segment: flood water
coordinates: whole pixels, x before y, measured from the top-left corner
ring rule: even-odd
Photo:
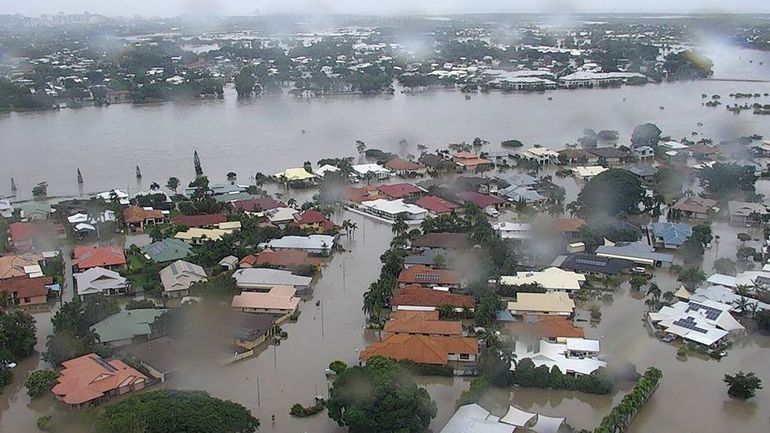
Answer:
[[[583,128],[618,129],[625,143],[635,125],[652,121],[673,138],[690,137],[692,130],[716,140],[757,133],[770,137],[770,119],[745,112],[736,116],[721,108],[702,107],[701,93],[722,95],[723,103],[733,103],[728,93],[770,91],[768,83],[708,81],[534,94],[479,94],[466,101],[460,92],[442,91],[374,97],[339,97],[305,100],[283,97],[238,101],[230,91],[225,100],[140,106],[122,105],[45,113],[13,113],[0,116],[0,192],[7,193],[14,176],[22,199],[29,196],[34,183],[49,181],[49,195],[77,195],[76,168],[82,169],[86,192],[118,187],[136,191],[174,175],[185,181],[193,177],[192,152],[197,148],[205,171],[213,180],[223,180],[227,171],[237,171],[242,182],[256,172],[271,173],[323,157],[354,155],[354,140],[363,139],[370,148],[399,151],[398,141],[405,138],[415,153],[417,142],[433,148],[479,136],[491,141],[490,150],[496,150],[499,140],[514,138],[559,149],[581,136]],[[263,421],[260,431],[298,433],[327,433],[344,431],[322,414],[301,420],[287,415],[293,403],[311,404],[314,395],[326,395],[328,383],[322,371],[336,358],[354,364],[360,350],[379,336],[365,329],[360,297],[380,271],[379,255],[386,249],[391,237],[390,227],[353,213],[339,212],[334,220],[353,219],[359,227],[352,239],[341,239],[348,252],[333,255],[314,289],[313,299],[302,304],[299,321],[282,325],[290,337],[277,346],[268,346],[259,356],[225,367],[185,371],[164,386],[203,390],[244,405]],[[724,360],[716,361],[690,356],[687,361],[677,361],[675,347],[652,338],[642,323],[643,300],[629,293],[626,285],[604,306],[601,324],[586,330],[587,337],[601,339],[604,351],[620,362],[632,362],[641,371],[652,365],[663,370],[662,386],[632,425],[630,432],[767,432],[770,428],[770,385],[748,403],[729,400],[721,377],[739,370],[754,371],[770,383],[770,338],[752,335],[738,341]],[[511,392],[494,392],[484,398],[484,405],[496,412],[504,411],[509,401],[524,409],[565,417],[574,427],[592,429],[629,388],[624,387],[609,397],[567,392],[517,389]],[[54,414],[55,432],[86,433],[86,421],[47,398],[30,402],[21,384],[27,371],[44,367],[36,357],[17,366],[14,382],[0,396],[0,432],[36,432],[35,420],[42,414]],[[770,54],[735,49],[715,59],[718,78],[770,79]],[[469,383],[466,379],[418,378],[440,407],[431,427],[439,431],[452,414],[456,400]],[[709,273],[715,257],[735,257],[737,229],[718,222],[713,226],[721,240],[705,253],[704,270]],[[50,313],[37,313],[40,352],[50,329]],[[676,289],[675,277],[662,270],[654,278],[663,290]],[[553,179],[567,188],[569,202],[580,188],[573,179]],[[141,165],[144,180],[136,182],[133,166]],[[759,192],[770,191],[770,183],[759,183]]]
[[[527,145],[540,144],[561,150],[566,142],[575,142],[585,128],[619,130],[622,143],[627,143],[634,126],[648,121],[658,124],[665,136],[692,138],[691,131],[716,140],[754,134],[770,135],[769,119],[746,112],[736,116],[719,107],[703,107],[701,94],[720,94],[724,103],[735,103],[726,95],[736,92],[770,92],[768,83],[701,81],[606,89],[560,90],[543,93],[477,94],[467,101],[461,92],[434,90],[423,93],[368,97],[346,96],[299,100],[290,96],[238,100],[231,88],[227,90],[225,99],[145,105],[127,104],[39,113],[0,114],[0,194],[10,194],[10,177],[15,178],[20,198],[31,196],[32,187],[43,180],[49,182],[49,195],[77,194],[78,190],[76,172],[79,167],[84,175],[84,192],[94,192],[116,187],[137,191],[156,181],[162,185],[172,175],[185,182],[193,177],[192,151],[198,150],[204,170],[212,180],[224,180],[226,172],[235,171],[243,182],[258,172],[271,174],[288,167],[301,166],[304,161],[355,154],[355,140],[364,140],[369,147],[398,152],[400,139],[406,139],[414,154],[418,143],[435,149],[451,142],[471,141],[478,136],[490,141],[489,150],[498,150],[500,140],[518,138]],[[715,59],[715,78],[770,79],[770,53],[736,49],[720,51]],[[139,165],[144,178],[137,184],[134,166]]]

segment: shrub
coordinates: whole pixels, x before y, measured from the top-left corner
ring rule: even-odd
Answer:
[[[489,384],[483,376],[473,379],[468,390],[467,391],[463,391],[457,403],[458,407],[468,404],[477,403],[480,399],[482,395],[489,387]]]
[[[39,430],[44,431],[49,431],[51,426],[50,426],[52,418],[49,414],[44,416],[40,416],[37,420],[37,426]]]
[[[453,368],[448,365],[437,365],[417,363],[410,360],[402,360],[398,362],[401,366],[418,375],[427,376],[434,376],[453,377]]]
[[[337,374],[339,374],[343,372],[348,367],[346,363],[340,360],[334,360],[336,361],[332,361],[329,365],[329,369],[333,371]]]
[[[296,417],[306,417],[314,415],[321,412],[325,409],[325,401],[322,399],[317,401],[315,405],[308,407],[303,407],[300,403],[296,403],[291,407],[290,411],[290,415]]]
[[[37,370],[29,373],[25,381],[25,387],[27,388],[27,392],[30,397],[34,399],[42,396],[48,393],[56,383],[59,374],[51,370]]]

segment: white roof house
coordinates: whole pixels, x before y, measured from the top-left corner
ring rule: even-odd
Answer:
[[[160,278],[166,295],[173,296],[185,294],[191,285],[196,282],[207,280],[207,275],[205,271],[201,266],[182,260],[178,260],[160,271]]]
[[[89,217],[89,215],[84,213],[77,213],[68,217],[67,218],[68,222],[73,225],[81,223],[87,223],[94,224],[98,222],[102,222],[115,221],[116,217],[114,211],[110,210],[106,210],[99,215],[94,217]]]
[[[77,285],[77,295],[82,296],[93,294],[111,294],[124,293],[128,287],[128,281],[118,273],[101,267],[93,267],[84,272],[73,274]]]
[[[731,306],[732,307],[730,311],[735,311],[739,312],[737,305],[741,298],[745,298],[747,305],[756,305],[756,310],[770,310],[770,304],[759,301],[755,299],[742,296],[736,293],[729,288],[718,285],[715,285],[696,289],[694,293],[689,298],[697,302],[711,301]]]
[[[558,152],[546,147],[532,147],[521,152],[520,154],[523,158],[536,161],[541,164],[545,163],[549,163],[557,161],[559,156]]]
[[[206,240],[218,241],[225,235],[230,233],[230,231],[219,229],[190,228],[186,231],[180,231],[175,234],[174,238],[190,244],[198,244],[202,243]]]
[[[308,289],[313,278],[291,274],[291,271],[265,268],[243,268],[235,271],[233,275],[239,287],[246,290],[269,290],[275,286],[291,286],[298,290]]]
[[[607,170],[607,168],[600,166],[577,166],[571,169],[577,177],[584,180],[587,180]]]
[[[482,407],[475,403],[459,407],[440,433],[512,433],[516,431],[530,431],[536,433],[557,433],[565,421],[565,418],[551,417],[529,412],[510,406],[507,413],[501,418],[493,415]]]
[[[575,305],[574,301],[570,299],[567,293],[559,292],[551,293],[518,293],[516,301],[508,302],[507,309],[514,315],[532,314],[537,315],[561,315],[568,316],[574,311]]]
[[[391,177],[391,171],[388,169],[378,164],[358,164],[352,166],[353,171],[360,177],[370,176],[376,179],[385,179]]]
[[[267,292],[243,292],[232,299],[231,307],[246,312],[260,312],[284,314],[291,314],[297,310],[301,299],[295,296],[296,292],[296,288],[289,286],[274,286]]]
[[[571,293],[580,289],[582,283],[586,282],[586,276],[582,274],[570,271],[563,270],[557,267],[550,267],[538,272],[519,272],[514,276],[500,276],[500,285],[515,286],[529,284],[538,284],[547,290],[547,292],[564,292]]]
[[[101,199],[107,202],[111,202],[114,196],[121,205],[130,205],[129,197],[129,193],[116,189],[95,194],[95,198]]]
[[[338,167],[327,164],[324,165],[315,170],[315,174],[320,177],[324,177],[326,173],[332,173],[337,172],[340,170]]]
[[[264,212],[264,215],[268,218],[270,222],[276,224],[289,223],[295,221],[294,215],[298,212],[296,209],[288,207],[280,207]]]
[[[531,230],[532,228],[531,224],[510,222],[499,222],[492,224],[492,226],[496,233],[504,240],[524,240],[532,238]]]
[[[729,313],[733,306],[701,298],[697,301],[692,299],[687,302],[681,301],[671,306],[664,306],[657,312],[648,313],[649,320],[654,324],[669,333],[690,341],[709,346],[719,343],[732,332],[742,332],[745,328]]]
[[[325,235],[311,235],[307,236],[285,236],[278,239],[274,239],[263,245],[275,250],[302,250],[311,253],[320,254],[326,252],[330,252],[334,245],[335,236]]]
[[[596,358],[599,352],[599,342],[595,340],[587,340],[580,338],[569,338],[566,344],[553,343],[546,341],[539,341],[539,348],[531,350],[525,342],[517,340],[514,351],[519,360],[526,358],[530,358],[536,367],[543,365],[550,369],[555,365],[565,374],[573,374],[588,375],[600,368],[608,366],[606,362]],[[511,370],[515,370],[515,366],[511,366]]]
[[[423,219],[429,214],[427,210],[417,205],[406,203],[401,199],[395,200],[378,199],[376,200],[362,202],[361,205],[365,210],[373,214],[391,219],[395,219],[400,215],[404,215],[405,219],[412,220],[418,220]]]

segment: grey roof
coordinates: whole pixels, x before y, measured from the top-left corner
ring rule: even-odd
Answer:
[[[245,268],[236,270],[233,275],[239,287],[246,288],[254,287],[279,286],[308,287],[312,281],[312,277],[307,277],[295,275],[290,271],[266,268]]]
[[[184,356],[179,347],[179,344],[173,339],[166,337],[160,337],[160,338],[124,347],[119,350],[119,354],[124,354],[141,361],[156,370],[162,373],[167,373],[176,369],[178,362],[177,356]]]
[[[272,240],[268,242],[269,247],[273,249],[293,249],[313,251],[330,250],[334,244],[334,236],[315,234],[317,235],[301,236],[285,236],[281,238]]]
[[[169,262],[186,258],[188,256],[194,254],[190,245],[178,239],[164,239],[145,246],[141,248],[143,253],[150,257],[150,259],[158,263]]]
[[[628,260],[604,257],[587,254],[569,254],[571,255],[559,256],[552,265],[565,270],[580,272],[601,273],[609,275],[615,275],[633,266],[633,262]]]
[[[713,286],[698,288],[690,299],[694,301],[708,300],[730,305],[734,305],[742,296],[737,294],[729,288],[717,285],[713,285]],[[748,304],[756,304],[758,310],[770,310],[770,304],[765,303],[751,298],[745,297]]]
[[[195,282],[206,280],[207,276],[205,271],[201,266],[188,262],[182,260],[178,260],[160,271],[160,276],[164,291],[169,292],[184,290],[188,289]]]
[[[632,243],[618,244],[614,246],[599,246],[596,250],[596,254],[606,254],[616,256],[622,256],[632,258],[636,258],[669,263],[673,262],[673,255],[654,252],[654,248],[652,246],[639,242],[630,242]]]
[[[542,195],[526,186],[511,185],[510,186],[498,191],[498,195],[503,195],[510,199],[514,201],[522,201],[530,203],[531,202],[541,201],[546,198]]]
[[[229,332],[232,337],[242,340],[251,341],[255,340],[267,334],[274,325],[278,317],[277,315],[262,313],[250,313],[234,311],[228,315]]]
[[[436,257],[441,256],[448,260],[452,254],[448,254],[447,251],[436,249],[428,249],[419,254],[412,254],[405,257],[403,263],[406,265],[421,265],[432,266],[435,262]]]
[[[77,295],[84,295],[100,293],[104,291],[125,289],[127,285],[127,279],[123,277],[118,273],[101,267],[95,267],[80,273],[73,274],[77,284]]]
[[[658,172],[657,168],[650,165],[644,164],[639,164],[626,167],[626,170],[640,177],[647,177],[654,176]]]
[[[651,224],[652,230],[656,239],[660,238],[667,245],[681,246],[684,242],[692,236],[692,227],[687,224],[681,223],[659,222]]]
[[[131,339],[138,336],[147,336],[151,334],[150,324],[154,322],[166,309],[136,309],[134,310],[124,310],[109,317],[95,324],[91,328],[100,336],[100,342],[105,343],[122,340]]]
[[[537,184],[537,178],[526,174],[516,173],[509,176],[504,177],[503,180],[507,182],[511,185],[526,186],[531,186]]]
[[[628,154],[617,148],[611,147],[598,147],[596,148],[589,148],[583,149],[587,152],[598,157],[611,158],[622,158]]]

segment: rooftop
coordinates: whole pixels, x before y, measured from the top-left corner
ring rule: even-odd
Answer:
[[[137,309],[133,310],[123,310],[93,325],[91,329],[99,335],[101,343],[108,343],[116,341],[131,339],[138,336],[149,336],[152,332],[150,325],[162,314],[168,310],[162,309]]]

